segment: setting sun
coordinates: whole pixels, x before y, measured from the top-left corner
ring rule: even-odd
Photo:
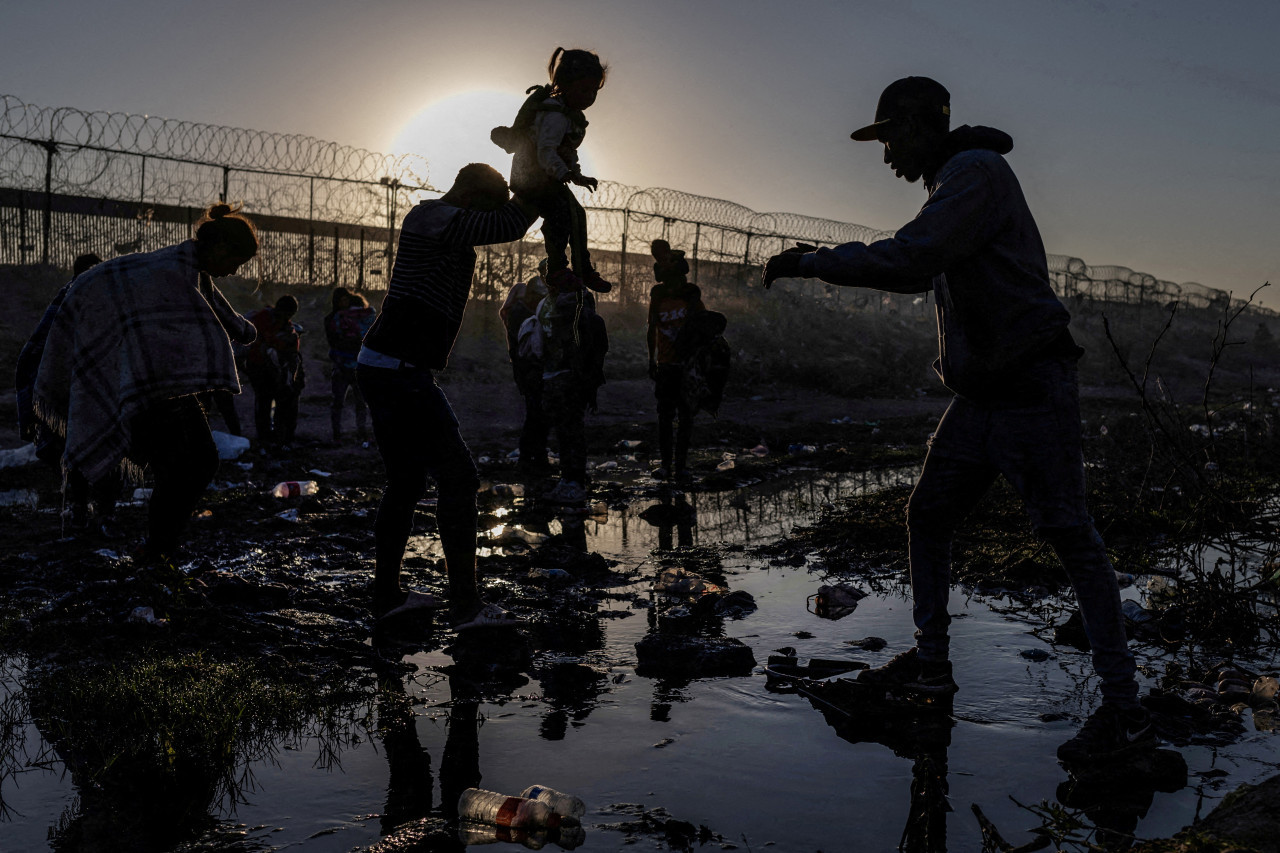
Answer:
[[[428,181],[439,190],[447,190],[458,170],[467,163],[480,162],[490,164],[505,176],[510,173],[511,155],[490,141],[490,132],[494,126],[511,124],[524,99],[524,92],[507,92],[492,90],[480,90],[461,93],[440,99],[426,106],[403,126],[393,141],[393,152],[421,154],[428,162]],[[591,174],[591,161],[585,152],[580,152],[584,173]]]

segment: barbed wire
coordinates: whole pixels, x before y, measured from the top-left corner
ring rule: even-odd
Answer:
[[[134,114],[37,106],[0,94],[0,190],[9,191],[0,202],[0,262],[29,263],[38,245],[41,260],[65,265],[81,250],[140,251],[184,238],[192,213],[218,198],[240,201],[248,214],[281,220],[263,223],[264,246],[277,254],[262,259],[272,279],[281,282],[384,287],[399,218],[415,203],[441,193],[428,182],[428,162],[420,156],[384,154],[298,134],[286,134]],[[894,232],[790,212],[757,212],[737,203],[666,188],[644,188],[605,181],[592,193],[574,189],[588,212],[591,246],[625,284],[630,270],[642,269],[650,241],[662,237],[698,263],[728,265],[730,275],[716,275],[741,287],[749,270],[796,241],[827,246],[884,239]],[[1178,284],[1120,266],[1090,266],[1078,257],[1048,255],[1049,269],[1056,291],[1075,302],[1166,303],[1177,299],[1195,308],[1231,304],[1231,294],[1196,283]],[[484,276],[504,276],[507,283],[531,273],[539,252],[525,240],[488,253]],[[798,290],[855,307],[883,304],[884,299],[841,299],[838,289],[815,283]],[[647,276],[632,272],[634,297],[648,285]],[[495,291],[500,282],[486,281],[480,292]]]

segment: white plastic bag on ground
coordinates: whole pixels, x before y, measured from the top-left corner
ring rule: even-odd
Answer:
[[[240,436],[236,436],[223,432],[213,430],[211,433],[217,447],[219,459],[224,460],[235,460],[245,451],[249,449],[250,439]]]
[[[32,442],[16,448],[0,450],[0,469],[28,465],[37,461],[36,448]]]

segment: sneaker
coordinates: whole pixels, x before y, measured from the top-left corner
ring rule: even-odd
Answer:
[[[587,496],[586,491],[580,483],[561,479],[544,497],[547,502],[562,504],[573,504],[585,502]]]
[[[514,628],[519,627],[525,623],[513,613],[495,604],[483,604],[472,614],[456,617],[451,626],[456,633],[481,628]]]
[[[1089,717],[1076,735],[1058,747],[1057,756],[1063,763],[1080,763],[1111,759],[1153,748],[1157,742],[1150,715],[1144,707],[1129,709],[1105,702]]]
[[[582,280],[566,267],[549,275],[546,280],[549,289],[558,293],[571,293],[580,290],[583,284]]]
[[[609,293],[612,289],[612,283],[603,279],[595,269],[589,269],[581,279],[582,283],[591,290],[598,293]]]
[[[941,696],[958,693],[958,687],[952,676],[951,661],[935,661],[919,660],[918,649],[914,647],[897,655],[882,666],[861,671],[856,678],[858,683],[872,686],[889,688],[898,687],[917,693]]]

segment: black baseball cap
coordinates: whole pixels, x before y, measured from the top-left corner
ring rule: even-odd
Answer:
[[[950,116],[950,96],[948,90],[935,80],[925,77],[913,76],[896,80],[884,89],[879,99],[874,122],[853,132],[850,138],[856,141],[878,141],[880,129],[894,120],[909,115]]]

